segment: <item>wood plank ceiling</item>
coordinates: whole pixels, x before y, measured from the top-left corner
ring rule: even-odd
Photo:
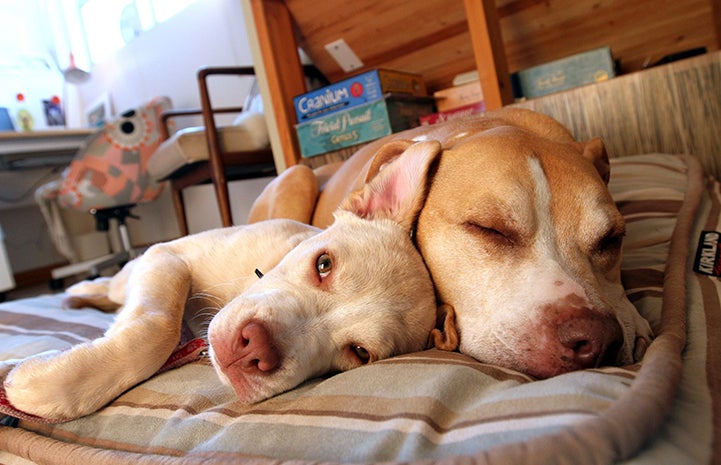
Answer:
[[[639,71],[645,62],[653,62],[666,54],[700,46],[715,50],[719,49],[713,18],[713,0],[496,0],[510,72],[608,44],[620,63],[622,72]],[[297,26],[300,45],[316,65],[332,82],[347,77],[323,46],[342,37],[365,64],[363,70],[378,67],[398,69],[422,74],[431,91],[450,86],[454,75],[476,69],[463,0],[284,0]]]

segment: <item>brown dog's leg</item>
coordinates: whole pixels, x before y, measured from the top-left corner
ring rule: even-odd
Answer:
[[[89,294],[87,295],[71,295],[63,300],[63,308],[70,309],[77,309],[91,307],[107,313],[112,313],[117,311],[121,305],[109,298],[107,294]]]
[[[248,218],[248,224],[275,218],[281,218],[292,219],[309,225],[319,192],[319,185],[317,177],[311,168],[304,165],[296,165],[289,168],[268,184],[252,205]]]

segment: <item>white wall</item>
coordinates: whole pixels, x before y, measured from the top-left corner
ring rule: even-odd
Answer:
[[[196,77],[196,71],[199,67],[209,65],[252,65],[252,59],[244,24],[243,14],[239,0],[198,0],[177,15],[147,31],[142,33],[105,62],[96,64],[92,68],[90,81],[77,87],[83,104],[89,104],[106,92],[110,94],[111,101],[117,113],[159,95],[170,96],[176,108],[195,107],[199,105]],[[247,92],[247,84],[235,78],[213,88],[212,93],[219,96],[220,100],[240,103]]]
[[[252,59],[248,44],[240,0],[199,0],[176,16],[148,31],[144,32],[107,60],[92,67],[90,80],[71,89],[69,93],[76,107],[69,110],[76,114],[67,116],[69,120],[84,122],[84,105],[91,104],[106,93],[116,114],[159,95],[170,96],[175,108],[199,107],[196,71],[201,66],[216,65],[252,65]],[[49,239],[40,234],[41,238],[26,236],[24,230],[42,231],[42,219],[38,210],[25,198],[23,208],[8,208],[0,210],[0,220],[5,231],[13,272],[37,268],[58,262],[59,255],[48,247]],[[135,243],[143,244],[171,239],[179,235],[169,194],[137,209],[142,221],[129,220],[131,235]],[[193,232],[220,226],[216,203],[210,185],[191,189],[186,193],[187,211]],[[218,77],[212,84],[211,93],[216,104],[236,105],[242,103],[249,88],[250,80],[233,77]],[[231,191],[231,201],[236,223],[244,222],[249,205],[267,181],[234,182]],[[14,178],[18,184],[31,185],[32,181],[19,174]]]
[[[215,196],[215,192],[210,184],[187,187],[183,192],[187,215],[188,229],[191,234],[222,226],[219,210]],[[272,179],[268,177],[228,182],[229,195],[231,199],[231,214],[235,224],[244,224],[249,214],[252,203],[262,190]]]

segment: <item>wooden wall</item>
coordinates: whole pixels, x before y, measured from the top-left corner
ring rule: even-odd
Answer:
[[[602,138],[610,157],[649,153],[693,154],[699,158],[706,172],[721,180],[721,90],[721,50],[700,56],[649,69],[643,72],[634,73],[592,85],[583,86],[511,105],[544,113],[556,119],[569,129],[578,140],[587,140],[597,136]]]
[[[511,72],[590,49],[606,45],[610,46],[624,73],[641,69],[645,62],[654,62],[666,54],[701,46],[717,51],[721,45],[721,0],[496,0],[509,68]],[[322,46],[343,37],[364,63],[364,68],[385,67],[421,73],[432,91],[449,86],[455,75],[475,68],[463,0],[284,0],[298,28],[300,45],[332,82],[347,77]]]

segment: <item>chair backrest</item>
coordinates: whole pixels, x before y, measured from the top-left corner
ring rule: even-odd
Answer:
[[[105,124],[102,130],[90,138],[71,163],[64,176],[58,195],[58,200],[62,206],[83,211],[88,211],[124,205],[136,204],[153,200],[160,194],[163,185],[154,180],[147,172],[147,161],[161,142],[160,131],[160,114],[171,107],[171,100],[166,97],[158,97],[141,106],[124,112],[116,119]]]

